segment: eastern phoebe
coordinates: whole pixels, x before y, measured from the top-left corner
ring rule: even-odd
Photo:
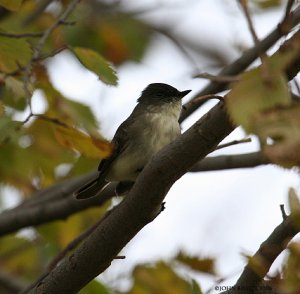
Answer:
[[[153,155],[176,138],[181,133],[180,126],[178,121],[182,106],[181,99],[192,90],[179,91],[175,88],[167,84],[159,83],[152,83],[145,88],[137,101],[138,103],[131,114],[118,128],[112,140],[114,149],[110,157],[101,161],[98,168],[99,174],[97,178],[80,188],[75,194],[77,199],[86,199],[97,195],[110,181],[119,181],[116,191],[118,195],[123,191],[132,186],[138,175]]]

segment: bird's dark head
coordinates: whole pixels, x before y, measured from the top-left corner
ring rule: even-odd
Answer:
[[[177,101],[181,99],[189,93],[192,91],[190,90],[180,91],[173,87],[167,84],[161,83],[152,83],[147,86],[142,92],[141,96],[139,97],[138,102],[155,104],[158,103],[169,103],[175,101]]]

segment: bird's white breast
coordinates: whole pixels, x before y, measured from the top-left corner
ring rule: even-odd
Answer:
[[[173,103],[168,103],[157,106],[148,107],[147,111],[143,113],[137,118],[128,131],[129,133],[130,141],[126,149],[113,163],[107,178],[111,181],[135,180],[138,174],[138,170],[140,170],[144,167],[154,154],[155,154],[165,146],[174,140],[181,132],[178,121],[181,108],[181,100]]]

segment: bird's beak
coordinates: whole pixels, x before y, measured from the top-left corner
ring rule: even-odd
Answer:
[[[191,90],[184,90],[186,91],[181,91],[180,94],[180,98],[182,98],[191,92]]]

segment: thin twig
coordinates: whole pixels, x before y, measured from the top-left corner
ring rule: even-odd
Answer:
[[[183,109],[196,105],[200,104],[204,104],[202,103],[212,99],[217,99],[221,101],[225,100],[224,99],[224,97],[219,95],[212,94],[208,94],[206,95],[200,96],[190,101],[183,106]]]
[[[221,144],[218,145],[215,150],[217,150],[231,146],[239,144],[248,143],[252,141],[251,138],[244,138],[246,139],[236,140],[232,141],[227,143]]]
[[[34,60],[36,61],[47,60],[45,59],[55,56],[68,48],[68,46],[67,45],[63,45],[63,46],[55,50],[54,51],[47,54],[42,55],[37,59]]]
[[[23,79],[24,89],[28,103],[30,113],[29,114],[25,121],[26,122],[33,116],[38,116],[33,114],[33,112],[31,100],[32,94],[30,90],[30,82],[33,64],[38,60],[40,59],[42,53],[42,49],[44,46],[47,40],[51,34],[58,26],[63,25],[68,17],[72,12],[80,1],[81,0],[73,0],[67,7],[65,10],[58,18],[49,28],[45,30],[35,47],[33,47],[33,52],[31,60],[28,63],[23,69],[24,71],[24,75]]]
[[[72,126],[70,126],[56,118],[53,118],[43,114],[35,114],[31,112],[25,119],[22,123],[23,125],[27,123],[31,118],[35,117],[42,120],[47,121],[60,126],[69,128]]]
[[[18,39],[19,38],[29,38],[27,37],[34,38],[40,37],[45,33],[43,32],[35,32],[19,33],[20,34],[14,33],[4,32],[0,32],[0,36],[14,38]]]
[[[291,10],[295,2],[295,0],[288,0],[285,11],[285,15],[284,16],[283,21],[284,23],[287,19],[288,21],[289,15],[290,17]]]
[[[34,11],[29,15],[26,18],[23,22],[24,25],[27,25],[33,21],[38,17],[39,17],[42,12],[43,14],[43,12],[51,2],[55,1],[53,0],[43,0],[45,1],[40,1],[38,2],[36,7]]]
[[[221,82],[231,83],[239,81],[239,76],[219,75],[214,75],[207,73],[198,73],[193,76],[193,78],[200,78],[207,79],[212,81]]]
[[[45,43],[51,34],[58,26],[63,24],[75,8],[76,6],[80,1],[81,0],[73,0],[68,6],[66,9],[56,21],[46,30],[36,46],[35,46],[33,55],[32,59],[34,60],[40,57],[41,51]]]
[[[31,116],[36,117],[42,120],[47,121],[52,123],[63,127],[70,128],[70,126],[56,118],[48,117],[47,115],[39,114],[34,114]]]
[[[242,10],[246,18],[249,30],[253,39],[255,46],[257,46],[259,42],[259,40],[256,33],[250,14],[248,7],[248,1],[246,0],[239,0],[239,2],[242,8]]]
[[[283,220],[285,220],[287,217],[287,215],[285,211],[284,204],[282,204],[281,203],[280,208],[282,215]]]

